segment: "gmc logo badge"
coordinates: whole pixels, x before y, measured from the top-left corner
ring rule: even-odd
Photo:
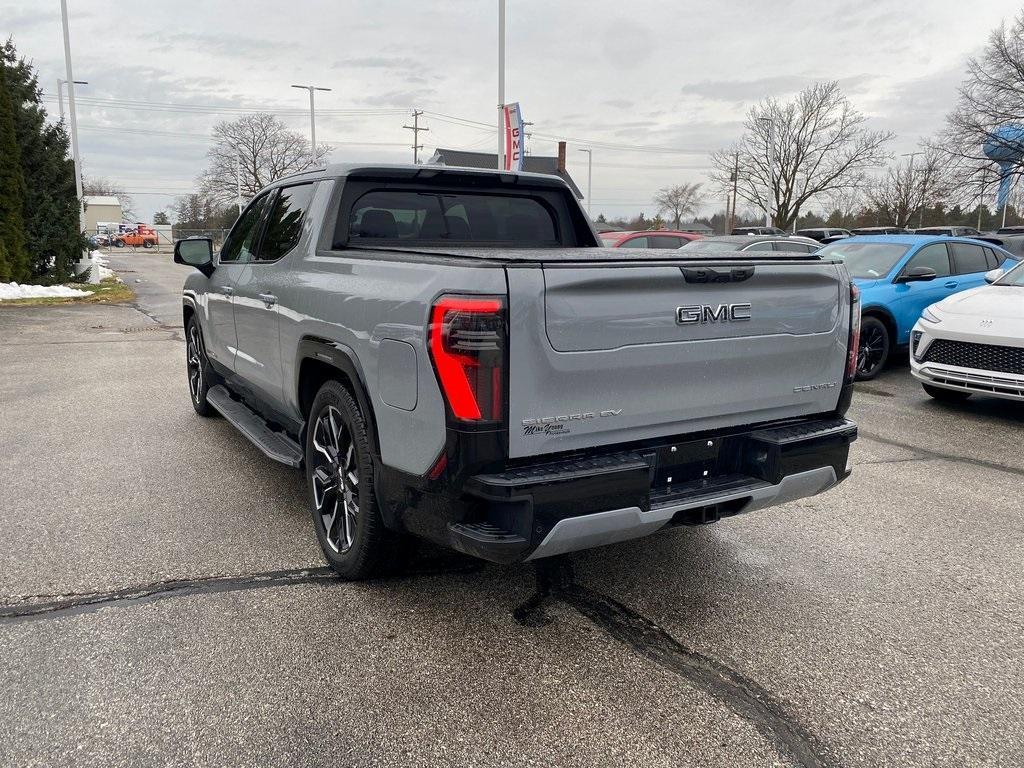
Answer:
[[[707,305],[688,305],[677,307],[676,314],[676,322],[681,325],[711,323],[741,322],[751,320],[751,303],[738,303],[736,304],[723,304],[715,306]]]

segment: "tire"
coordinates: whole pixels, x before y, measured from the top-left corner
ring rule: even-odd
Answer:
[[[364,579],[379,573],[394,562],[401,549],[399,538],[385,528],[377,503],[367,429],[364,417],[349,391],[337,381],[328,381],[320,389],[311,408],[306,430],[305,463],[309,506],[317,538],[328,565],[342,578],[350,580]]]
[[[207,402],[207,394],[211,387],[219,383],[220,377],[213,371],[206,354],[201,330],[197,318],[191,317],[186,326],[186,359],[187,377],[191,402],[197,414],[204,417],[217,415],[217,411]]]
[[[891,351],[891,340],[889,332],[885,324],[875,316],[867,316],[862,318],[856,376],[856,381],[865,381],[875,379],[886,365]]]
[[[149,241],[147,240],[143,242],[143,248],[145,249],[149,249],[153,247],[153,244]]]
[[[125,247],[124,241],[120,240],[115,240],[113,244],[115,248],[121,248]]]
[[[971,396],[971,392],[966,392],[936,387],[926,384],[922,384],[924,391],[931,397],[941,402],[952,403],[961,403],[967,400]]]

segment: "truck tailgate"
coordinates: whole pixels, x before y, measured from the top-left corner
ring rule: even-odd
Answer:
[[[836,407],[844,377],[849,316],[849,286],[843,268],[828,262],[661,262],[655,263],[547,263],[530,267],[508,267],[510,332],[509,456],[515,458],[722,428],[827,412]]]

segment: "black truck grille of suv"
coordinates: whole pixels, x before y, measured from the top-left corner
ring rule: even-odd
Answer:
[[[981,370],[996,371],[1024,375],[1024,347],[1013,347],[954,341],[939,339],[933,342],[926,352],[923,362],[929,362]]]

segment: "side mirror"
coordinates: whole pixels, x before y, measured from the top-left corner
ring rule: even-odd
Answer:
[[[995,282],[1003,276],[1006,272],[1001,268],[997,268],[989,271],[985,273],[984,278],[987,284],[991,284]]]
[[[176,241],[174,248],[174,254],[173,259],[175,263],[192,266],[208,276],[214,271],[213,256],[213,243],[211,238],[195,238]]]
[[[926,267],[913,267],[906,271],[898,277],[896,282],[906,282],[927,281],[934,280],[937,276],[936,270]]]

